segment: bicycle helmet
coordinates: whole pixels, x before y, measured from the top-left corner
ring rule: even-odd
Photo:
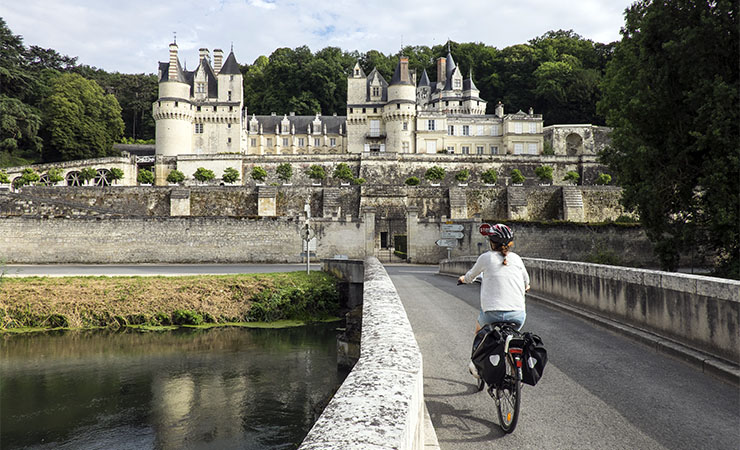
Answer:
[[[485,234],[491,242],[499,244],[507,245],[513,242],[513,233],[511,229],[507,226],[503,224],[497,224],[492,226],[487,227]]]

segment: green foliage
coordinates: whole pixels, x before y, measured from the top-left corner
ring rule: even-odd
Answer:
[[[265,169],[260,166],[254,166],[252,169],[251,174],[251,178],[256,181],[259,182],[263,182],[266,178],[268,174],[267,173]]]
[[[23,186],[28,185],[34,184],[40,180],[40,176],[34,169],[30,168],[25,168],[22,173],[20,177],[13,181],[13,187],[17,189]]]
[[[278,177],[281,181],[285,183],[289,182],[292,177],[293,171],[291,163],[282,163],[277,166],[276,171]]]
[[[551,182],[553,179],[553,167],[548,165],[543,165],[536,168],[535,171],[536,176],[543,182]]]
[[[417,186],[421,183],[420,182],[419,178],[415,176],[411,176],[404,181],[405,184],[409,186]]]
[[[497,181],[498,176],[497,175],[496,171],[493,169],[488,169],[481,174],[481,177],[484,183],[489,184],[495,184]]]
[[[9,184],[10,182],[10,180],[7,173],[4,171],[0,171],[0,184]]]
[[[565,176],[564,175],[563,181],[568,181],[577,184],[580,179],[580,176],[578,172],[574,171],[568,171]]]
[[[424,177],[431,182],[439,182],[445,178],[446,174],[445,169],[438,166],[434,166],[426,170]]]
[[[302,278],[297,278],[293,284],[287,284],[275,289],[264,289],[249,300],[253,303],[246,317],[247,321],[264,321],[268,322],[279,320],[315,320],[336,315],[339,307],[339,296],[336,286],[336,280],[324,272],[314,272]]]
[[[109,173],[108,178],[110,181],[114,181],[122,179],[124,175],[124,171],[122,169],[115,167],[113,167],[109,169]]]
[[[313,180],[318,180],[318,181],[326,179],[326,174],[324,169],[322,166],[314,164],[309,167],[306,171],[307,176]]]
[[[365,183],[366,181],[364,178],[360,177],[356,178],[354,178],[352,179],[352,183],[356,185],[361,185]]]
[[[41,124],[41,118],[37,111],[17,99],[0,95],[0,152],[36,160],[40,159],[42,146],[42,140],[38,135]]]
[[[611,249],[603,246],[597,246],[590,254],[586,256],[585,260],[588,262],[597,264],[612,265],[618,266],[619,265],[624,265],[619,255]]]
[[[229,167],[224,170],[224,175],[223,173],[222,180],[226,183],[234,183],[240,179],[240,176],[239,171],[234,168],[230,167]]]
[[[137,176],[137,179],[138,183],[143,184],[153,184],[154,182],[154,174],[150,170],[144,168],[140,169]]]
[[[215,179],[215,175],[213,171],[202,167],[198,167],[193,175],[194,179],[202,183]]]
[[[556,154],[552,146],[552,144],[549,140],[545,140],[543,143],[543,155],[551,156]]]
[[[55,184],[64,180],[64,178],[62,175],[62,170],[58,168],[50,168],[47,173],[48,179],[50,183]]]
[[[510,178],[512,183],[515,184],[519,184],[523,183],[526,179],[523,175],[519,169],[513,169],[510,173]]]
[[[178,310],[173,311],[171,321],[172,325],[201,325],[204,321],[203,316],[194,311],[188,310],[182,310],[178,309]]]
[[[459,182],[463,183],[467,181],[470,177],[470,173],[468,169],[462,169],[455,174],[455,179]]]
[[[176,169],[172,169],[168,174],[166,178],[167,183],[177,184],[181,183],[185,180],[185,176],[184,173]]]
[[[96,169],[89,167],[80,170],[79,175],[79,179],[85,182],[92,180],[97,176],[97,172]]]
[[[343,181],[351,181],[354,177],[352,171],[346,163],[339,163],[336,167],[333,173],[333,177],[339,179]]]
[[[697,2],[685,0],[666,2],[636,2],[626,11],[622,37],[608,66],[602,86],[603,96],[598,106],[613,129],[611,147],[604,151],[603,158],[623,189],[623,203],[630,210],[636,210],[648,236],[654,244],[664,268],[674,270],[679,266],[679,252],[693,248],[717,255],[717,270],[735,278],[740,278],[740,216],[740,154],[738,150],[740,114],[740,82],[737,52],[740,44],[737,2],[726,0]]]
[[[610,174],[600,173],[595,181],[595,184],[600,185],[607,185],[611,182],[612,178]]]
[[[154,139],[135,139],[131,137],[122,137],[120,143],[124,144],[135,145],[152,145],[156,144],[156,140]]]

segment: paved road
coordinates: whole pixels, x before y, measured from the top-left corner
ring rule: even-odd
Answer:
[[[75,264],[63,265],[12,265],[0,266],[0,271],[4,271],[5,276],[14,276],[18,277],[29,276],[133,276],[174,275],[225,274],[254,273],[300,271],[306,270],[305,264],[144,264],[122,265],[107,265],[103,264],[79,265]],[[311,264],[311,270],[321,270],[321,264]]]
[[[524,387],[522,413],[518,427],[512,435],[506,435],[500,430],[494,403],[486,393],[475,391],[473,381],[466,368],[478,306],[479,285],[456,286],[454,278],[436,275],[436,269],[419,266],[386,266],[403,302],[423,354],[426,403],[442,449],[524,448],[541,449],[738,449],[740,445],[740,392],[736,387],[706,375],[684,363],[659,353],[635,341],[534,301],[528,301],[528,315],[525,330],[534,331],[543,338],[550,359],[543,378],[536,387]]]

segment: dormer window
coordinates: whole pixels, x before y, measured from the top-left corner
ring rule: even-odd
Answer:
[[[460,89],[461,87],[461,80],[459,79],[455,79],[454,82],[454,88],[456,89]]]
[[[378,87],[373,87],[372,90],[372,96],[376,97],[380,96],[380,88]]]
[[[205,83],[199,82],[198,82],[196,86],[196,93],[205,93]]]
[[[359,68],[355,68],[354,74],[356,75],[354,76],[359,76],[360,72]]]

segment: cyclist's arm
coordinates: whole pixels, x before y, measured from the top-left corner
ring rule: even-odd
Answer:
[[[471,283],[478,275],[484,271],[485,265],[484,258],[485,254],[479,256],[475,264],[466,274],[459,277],[458,281],[462,283]]]

